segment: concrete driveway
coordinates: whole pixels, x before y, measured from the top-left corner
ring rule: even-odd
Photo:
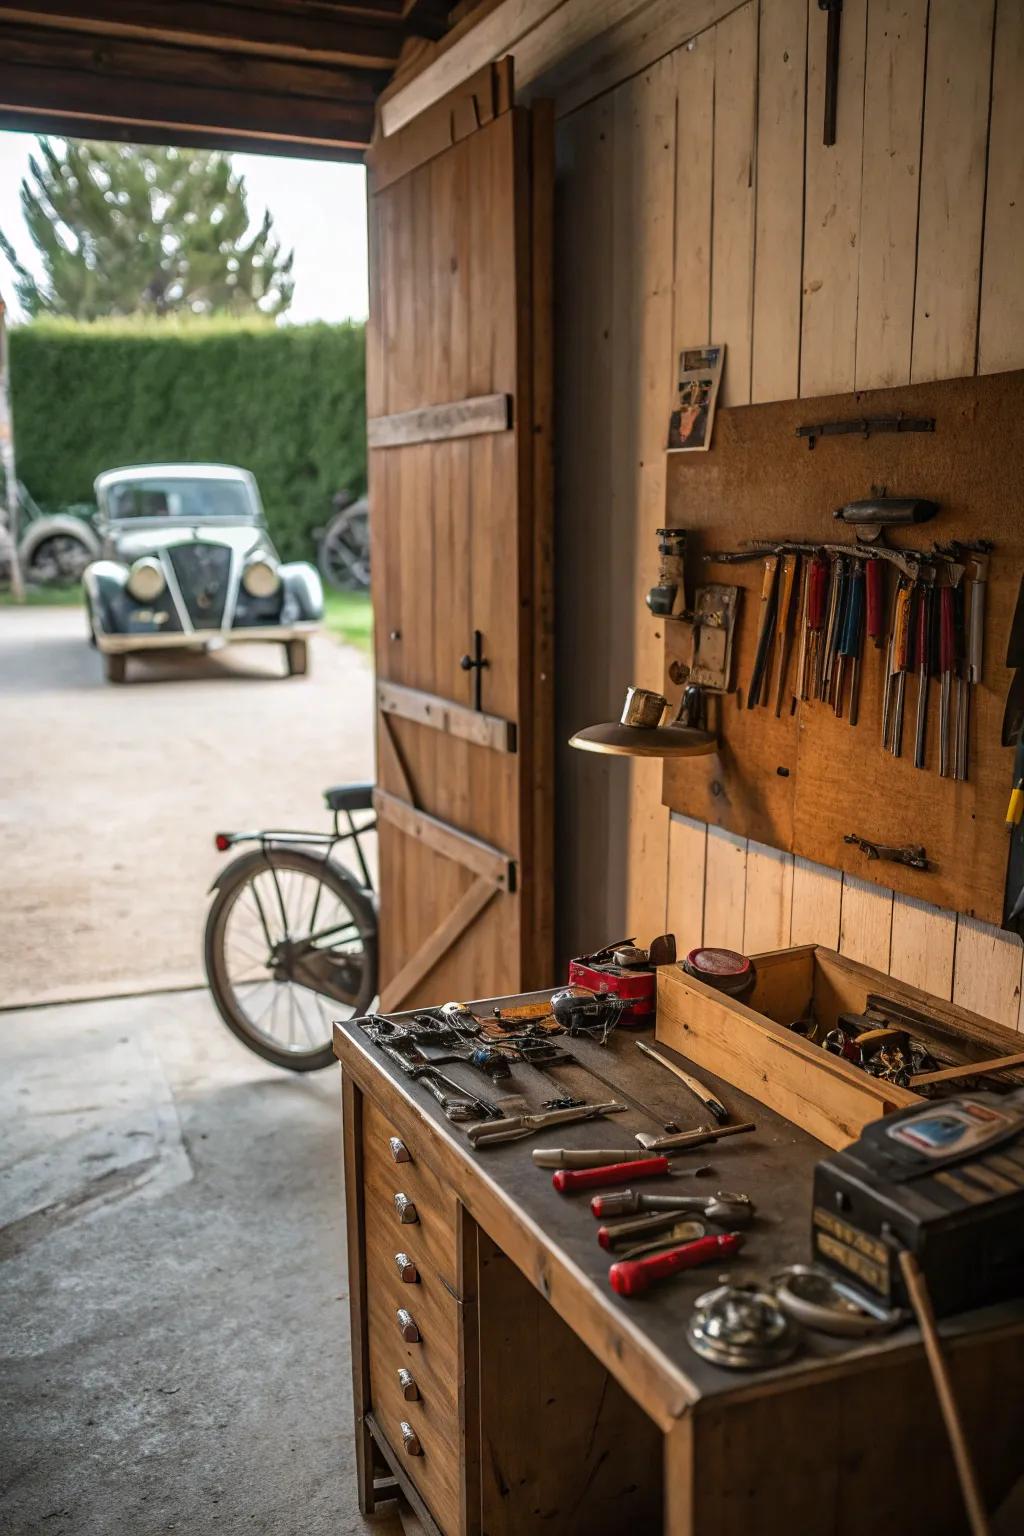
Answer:
[[[213,656],[129,661],[129,681],[121,687],[104,682],[101,658],[86,643],[83,613],[76,607],[4,609],[0,609],[0,997],[5,1006],[190,984],[202,981],[202,938],[208,887],[223,858],[213,848],[213,833],[220,827],[329,825],[320,794],[329,783],[373,776],[372,675],[368,657],[326,635],[314,639],[309,676],[285,680],[280,646],[239,646]]]

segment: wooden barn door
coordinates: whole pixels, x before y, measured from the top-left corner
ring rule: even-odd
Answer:
[[[377,803],[380,841],[381,1005],[385,1010],[518,990],[551,982],[551,830],[553,790],[550,639],[550,116],[512,107],[510,60],[482,71],[464,90],[378,146],[368,159],[371,291],[367,347],[368,426],[377,697]]]

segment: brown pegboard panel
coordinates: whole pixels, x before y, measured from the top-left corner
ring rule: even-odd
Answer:
[[[885,390],[719,410],[709,453],[668,455],[666,523],[691,529],[687,566],[688,594],[707,581],[731,582],[744,588],[734,655],[733,693],[711,704],[722,725],[718,755],[665,762],[662,800],[677,811],[921,899],[998,924],[1001,917],[1007,846],[1004,819],[1013,755],[1000,744],[1002,713],[1010,675],[1004,664],[1007,638],[1024,564],[1024,371]],[[820,702],[803,702],[791,713],[798,646],[795,635],[782,718],[769,708],[745,709],[754,651],[762,568],[756,563],[730,566],[703,562],[704,553],[764,537],[853,543],[854,531],[833,518],[835,508],[883,489],[889,496],[922,496],[940,503],[932,522],[891,532],[891,545],[925,550],[935,542],[986,537],[994,541],[987,596],[983,683],[972,691],[968,783],[941,778],[938,771],[939,681],[930,683],[926,769],[912,766],[917,679],[907,679],[903,758],[894,759],[881,748],[881,707],[886,652],[865,644],[861,671],[860,718],[855,728]],[[935,433],[824,437],[812,449],[795,434],[800,424],[900,414],[936,418]],[[922,843],[933,866],[927,873],[868,858],[842,840],[850,831],[887,844]],[[670,621],[666,625],[666,692],[674,703],[680,693],[667,676],[673,659],[689,660],[689,626]],[[893,583],[887,579],[887,620]]]

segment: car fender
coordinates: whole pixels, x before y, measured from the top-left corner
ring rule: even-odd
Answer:
[[[320,621],[323,616],[323,589],[319,572],[308,562],[293,562],[282,564],[278,569],[284,592],[282,619],[287,610],[288,622],[301,621]]]
[[[117,632],[117,626],[112,617],[111,602],[124,591],[129,571],[122,565],[112,560],[96,560],[85,569],[83,580],[88,606],[94,626],[101,632]]]
[[[82,544],[91,559],[95,560],[100,555],[100,543],[93,529],[81,519],[70,514],[54,514],[35,518],[28,526],[19,543],[19,557],[23,566],[29,565],[36,550],[46,540],[56,534],[75,538]]]

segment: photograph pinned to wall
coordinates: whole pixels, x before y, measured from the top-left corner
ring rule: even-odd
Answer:
[[[680,354],[677,408],[670,415],[668,451],[705,451],[710,447],[715,409],[724,361],[725,345],[684,349]]]

